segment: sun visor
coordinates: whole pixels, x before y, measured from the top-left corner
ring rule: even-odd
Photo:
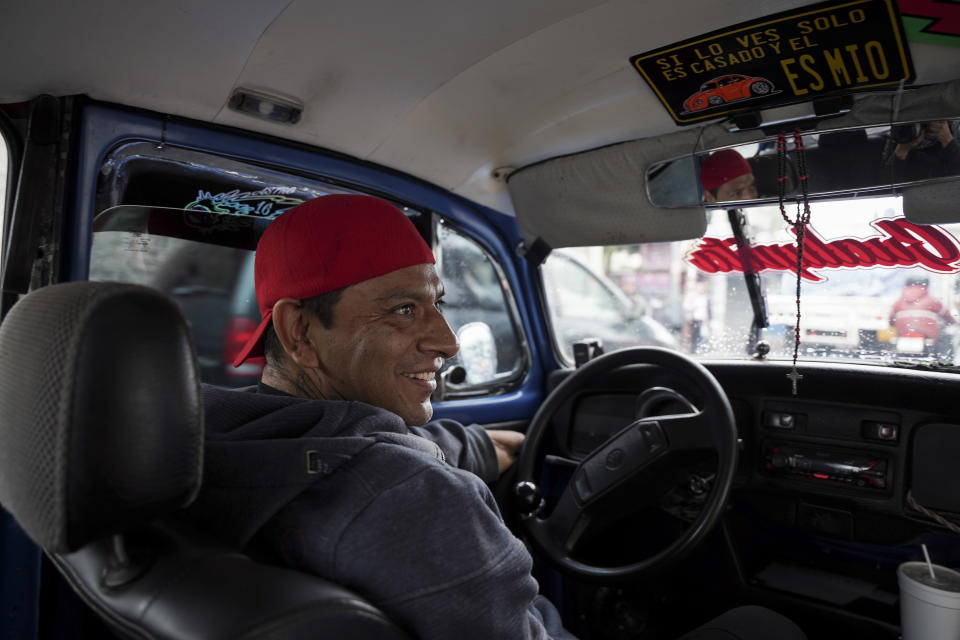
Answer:
[[[523,168],[511,174],[507,184],[525,244],[530,247],[539,241],[553,248],[683,240],[702,236],[706,228],[706,217],[703,207],[661,209],[652,205],[646,193],[645,176],[648,166],[656,161],[689,153],[696,143],[697,131],[687,130],[667,136],[627,142],[549,160]],[[695,180],[691,164],[690,181]]]
[[[960,181],[923,184],[903,188],[903,210],[905,218],[909,221],[918,224],[944,224],[960,222]]]
[[[948,82],[907,88],[901,93],[890,91],[884,93],[858,95],[850,112],[844,116],[834,119],[827,119],[820,122],[816,129],[825,130],[861,125],[882,125],[899,122],[955,118],[960,111],[960,80]]]

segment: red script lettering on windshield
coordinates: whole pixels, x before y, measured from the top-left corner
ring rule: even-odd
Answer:
[[[807,228],[804,245],[802,278],[815,282],[826,279],[815,270],[836,268],[905,267],[919,266],[937,273],[960,273],[960,242],[953,236],[936,225],[919,225],[909,222],[903,217],[874,220],[869,224],[881,234],[866,239],[848,238],[825,240],[811,227]],[[796,244],[762,244],[740,248],[733,237],[725,239],[705,237],[684,257],[688,262],[707,273],[742,272],[746,262],[754,272],[777,270],[797,272]]]

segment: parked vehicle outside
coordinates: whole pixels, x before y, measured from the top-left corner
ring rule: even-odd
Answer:
[[[628,346],[657,346],[677,348],[679,343],[670,331],[627,297],[625,293],[607,277],[593,271],[570,251],[557,251],[548,258],[543,268],[546,297],[557,347],[569,362],[573,362],[573,343],[588,339],[598,339],[605,353]]]

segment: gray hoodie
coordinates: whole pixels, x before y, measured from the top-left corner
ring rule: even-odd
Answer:
[[[561,625],[558,613],[546,599],[537,595],[538,585],[531,575],[532,559],[523,544],[506,528],[487,484],[498,476],[494,446],[482,428],[444,420],[409,429],[395,414],[361,403],[305,400],[262,385],[234,391],[204,386],[206,433],[204,485],[190,512],[199,525],[240,546],[255,542],[290,566],[321,575],[364,595],[421,640],[543,638],[574,639]]]

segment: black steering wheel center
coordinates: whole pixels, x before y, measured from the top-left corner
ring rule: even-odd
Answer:
[[[718,382],[705,367],[680,353],[662,348],[638,347],[615,351],[592,360],[575,371],[548,396],[531,423],[517,463],[516,492],[528,512],[520,521],[526,537],[556,567],[576,577],[606,580],[627,579],[658,570],[682,556],[702,541],[717,522],[728,497],[736,466],[738,449],[736,426],[728,399]],[[678,415],[643,417],[626,426],[579,462],[568,485],[546,518],[536,488],[536,474],[543,457],[544,442],[554,416],[564,402],[605,375],[624,366],[638,364],[656,365],[688,379],[694,384],[703,400],[703,408]],[[618,489],[670,467],[671,461],[684,454],[712,450],[717,454],[717,470],[712,489],[696,519],[678,538],[654,555],[639,562],[612,567],[589,564],[572,557],[577,544],[591,523],[591,509],[604,501],[603,508],[610,509],[609,499],[623,495]],[[625,510],[637,505],[622,505]]]

